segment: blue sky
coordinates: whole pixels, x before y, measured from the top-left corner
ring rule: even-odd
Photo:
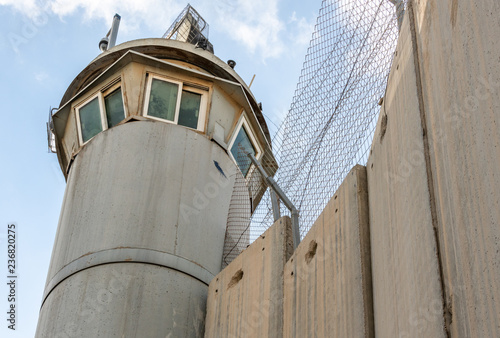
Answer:
[[[0,100],[3,122],[0,126],[2,146],[0,214],[0,274],[2,282],[0,288],[0,337],[33,337],[35,330],[65,186],[65,182],[55,155],[47,152],[46,129],[49,107],[57,107],[67,87],[76,75],[99,54],[98,42],[108,31],[113,15],[118,12],[122,17],[117,43],[140,38],[161,37],[188,2],[171,0],[43,0],[0,0],[0,59],[3,66],[0,75]],[[320,6],[322,1],[278,0],[213,0],[190,2],[210,25],[210,39],[214,46],[216,55],[223,60],[234,59],[237,63],[236,70],[247,83],[256,75],[252,89],[258,101],[262,101],[270,129],[274,131],[288,111]],[[7,274],[6,231],[8,222],[16,222],[18,230],[18,248],[17,323],[15,332],[7,329],[6,315],[7,307]]]

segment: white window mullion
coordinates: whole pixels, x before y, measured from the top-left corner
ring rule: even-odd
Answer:
[[[201,97],[200,108],[199,112],[198,125],[197,129],[200,131],[204,131],[206,120],[207,100],[207,96],[208,96],[206,92],[204,92]]]
[[[178,124],[179,114],[181,101],[182,97],[182,94],[183,86],[181,82],[178,86],[178,92],[176,105],[174,121],[175,124]]]
[[[143,116],[147,116],[148,114],[149,103],[151,92],[151,88],[152,84],[153,76],[149,76],[148,78],[144,100],[143,112]]]
[[[102,126],[103,131],[108,129],[108,127],[105,109],[104,98],[103,94],[100,92],[98,96],[99,100],[99,104],[101,116],[101,120]]]

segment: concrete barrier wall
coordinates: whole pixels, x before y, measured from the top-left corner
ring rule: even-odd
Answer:
[[[422,82],[422,99],[429,140],[429,165],[432,176],[437,227],[443,268],[447,323],[452,337],[500,337],[500,38],[500,2],[496,0],[471,1],[467,0],[452,0],[448,1],[424,0],[415,3],[415,21],[419,65]]]
[[[443,315],[443,300],[438,249],[436,242],[424,149],[424,131],[422,127],[413,44],[408,12],[402,26],[386,92],[367,165],[369,200],[373,282],[375,337],[446,337]]]
[[[270,314],[264,328],[282,326],[283,337],[500,337],[500,38],[500,2],[493,0],[476,1],[456,0],[409,0],[367,166],[367,189],[363,187],[363,170],[356,166],[348,176],[285,267],[283,282],[277,264],[274,276],[262,273],[251,288],[242,284],[243,291],[214,295],[215,290],[224,290],[244,263],[220,274],[225,280],[212,283],[207,321],[207,336],[247,336],[280,337],[279,330],[257,330],[249,323],[252,312]],[[271,283],[278,288],[284,282],[284,307],[269,311],[268,303],[259,307]],[[257,261],[262,271],[268,271],[268,258],[258,256],[258,245],[243,258]],[[280,304],[275,295],[267,301]],[[361,196],[369,199],[366,207]],[[249,289],[257,294],[250,297]],[[280,323],[281,308],[284,321]]]
[[[283,333],[283,268],[293,250],[291,223],[287,216],[280,219],[235,259],[210,282],[207,304],[207,312],[205,330],[205,337],[215,338],[226,337],[232,338],[255,337],[282,337]]]
[[[285,266],[284,278],[285,288],[284,311],[284,337],[374,337],[373,324],[370,259],[366,168],[358,165],[354,167]]]
[[[401,34],[368,166],[376,334],[383,336],[404,336],[500,337],[500,174],[500,61],[500,40],[499,1],[474,2],[462,0],[442,1],[410,1]]]

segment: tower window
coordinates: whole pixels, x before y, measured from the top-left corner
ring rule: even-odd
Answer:
[[[202,98],[201,94],[184,90],[182,91],[181,102],[179,112],[178,124],[195,129],[197,129],[199,117],[200,107]]]
[[[120,122],[125,118],[125,113],[122,95],[121,88],[118,88],[109,95],[104,97],[105,105],[105,110],[107,121],[107,127],[110,128],[116,125]]]
[[[151,85],[147,115],[174,122],[175,120],[175,115],[177,107],[177,101],[180,85],[175,83],[153,79]]]
[[[83,145],[100,132],[116,125],[125,118],[125,110],[123,102],[121,87],[118,84],[94,95],[75,108],[79,132],[80,143]]]
[[[231,143],[230,144],[230,152],[233,158],[243,175],[246,177],[251,168],[252,164],[247,154],[250,153],[257,158],[259,157],[261,152],[257,143],[254,137],[251,129],[245,117],[243,115],[237,126],[235,135],[234,135]]]
[[[81,131],[83,142],[84,143],[86,142],[103,130],[101,119],[101,114],[99,104],[99,97],[94,97],[93,99],[78,110],[80,119]]]
[[[201,131],[204,131],[205,121],[206,107],[208,92],[200,89],[191,87],[184,83],[155,76],[150,76],[145,100],[144,115],[155,119],[180,125]]]

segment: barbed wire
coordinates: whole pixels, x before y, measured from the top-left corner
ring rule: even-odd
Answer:
[[[273,152],[279,166],[274,178],[300,212],[300,233],[303,238],[353,166],[357,164],[366,164],[380,108],[378,103],[384,94],[398,36],[398,26],[404,13],[405,1],[393,0],[323,0],[320,11],[288,114],[273,137]],[[237,233],[245,233],[245,241],[235,241],[230,252],[238,253],[273,224],[274,220],[269,192],[266,192],[256,210],[243,226],[237,229],[227,229]],[[281,215],[290,213],[281,205]],[[225,252],[226,262],[229,255]]]

